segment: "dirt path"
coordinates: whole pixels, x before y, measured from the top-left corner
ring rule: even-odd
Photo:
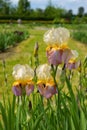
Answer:
[[[18,44],[14,47],[12,47],[8,49],[4,52],[0,52],[0,60],[6,59],[11,57],[12,56],[16,54],[19,54],[21,50],[20,46],[22,45],[20,43]],[[32,36],[31,36],[26,40],[25,41],[29,40]],[[23,40],[21,43],[24,42]]]
[[[0,60],[6,59],[7,58],[15,54],[16,52],[16,47],[12,48],[7,49],[5,52],[0,52]]]

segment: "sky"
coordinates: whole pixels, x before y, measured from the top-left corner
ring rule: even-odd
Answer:
[[[80,7],[84,7],[86,13],[87,11],[87,0],[51,0],[53,6],[54,4],[55,7],[59,7],[67,9],[67,10],[72,9],[73,11],[73,13],[77,13],[78,12],[78,8]],[[36,8],[40,8],[45,9],[45,8],[48,4],[49,0],[29,0],[31,5],[31,8],[36,9]],[[19,0],[11,0],[14,5],[16,5],[18,1]]]

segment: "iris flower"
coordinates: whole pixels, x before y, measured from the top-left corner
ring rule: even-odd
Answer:
[[[80,62],[81,61],[77,60],[78,56],[78,52],[76,50],[72,50],[73,57],[72,55],[71,60],[70,58],[66,65],[66,69],[67,68],[70,70],[74,69],[78,69],[80,66]]]
[[[53,95],[57,93],[57,90],[55,85],[53,81],[49,81],[45,82],[43,81],[39,81],[38,83],[37,81],[38,89],[41,95],[43,95],[46,99],[47,97],[47,99],[52,97]]]
[[[38,88],[39,91],[41,95],[43,95],[46,99],[47,97],[47,99],[52,97],[53,95],[57,93],[57,89],[53,79],[51,75],[51,68],[48,64],[44,64],[39,66],[38,67],[36,71],[37,76],[38,80],[37,84]]]
[[[47,43],[48,47],[46,48],[46,52],[48,60],[49,63],[56,66],[63,63],[65,64],[71,59],[72,55],[73,55],[71,50],[67,45],[66,43],[70,36],[70,35],[69,31],[65,28],[61,27],[57,28],[55,28],[54,30],[54,28],[48,31],[44,34],[44,42]]]
[[[13,73],[12,73],[15,80],[16,80],[13,84],[12,90],[14,94],[14,95],[19,96],[20,96],[25,93],[27,94],[25,95],[30,95],[30,94],[34,89],[34,84],[32,80],[34,76],[34,71],[27,65],[22,65],[18,64],[14,66],[13,69]]]
[[[72,60],[71,58],[67,64],[66,63],[66,68],[68,68],[70,70],[75,69],[79,69],[80,65],[80,61],[75,60],[77,59],[72,58]]]

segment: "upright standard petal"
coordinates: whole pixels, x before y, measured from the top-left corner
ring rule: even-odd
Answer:
[[[47,80],[52,79],[51,72],[50,74],[51,70],[51,67],[47,64],[42,64],[44,65],[39,65],[37,69],[36,70],[37,78],[40,80],[46,81]]]
[[[54,44],[59,44],[57,45],[64,43],[69,39],[70,35],[70,34],[69,30],[63,27],[58,27],[60,28],[54,28],[56,29],[53,28],[49,30],[44,34],[44,39],[43,37],[45,44],[46,42],[49,46],[49,44],[53,45]]]
[[[32,79],[34,75],[34,73],[33,69],[32,69],[27,65],[22,65],[18,64],[14,66],[13,69],[13,73],[12,74],[15,80],[25,80]]]

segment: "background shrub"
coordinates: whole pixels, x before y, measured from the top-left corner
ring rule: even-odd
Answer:
[[[73,32],[72,37],[77,40],[83,43],[86,43],[87,45],[87,32],[83,31],[75,31],[77,32]]]
[[[3,52],[8,48],[15,45],[17,43],[21,42],[23,40],[27,39],[29,37],[29,33],[25,31],[26,32],[20,31],[16,31],[12,32],[7,32],[5,33],[1,32],[0,35],[0,51]]]

